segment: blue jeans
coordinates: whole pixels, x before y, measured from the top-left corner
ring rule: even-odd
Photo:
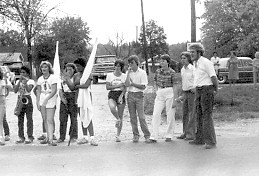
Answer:
[[[201,88],[196,88],[196,99],[195,104],[196,102],[197,122],[197,126],[196,141],[199,142],[205,143],[211,145],[216,144],[216,138],[213,120],[212,118],[212,114],[214,97],[214,87],[212,86],[204,86]]]
[[[150,133],[145,119],[144,112],[144,96],[143,92],[129,92],[128,95],[127,100],[130,117],[131,126],[132,126],[133,135],[139,137],[138,125],[138,121],[137,116],[138,116],[141,129],[144,134],[144,136],[146,139],[150,137]]]
[[[182,109],[183,113],[183,120],[182,118],[183,124],[183,133],[186,137],[191,138],[195,138],[196,126],[195,106],[195,101],[194,103],[195,98],[195,94],[193,93],[189,90],[190,91],[184,91],[184,97]]]

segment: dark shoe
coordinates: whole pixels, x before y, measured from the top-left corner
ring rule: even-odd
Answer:
[[[5,141],[10,141],[10,136],[9,135],[5,135]]]
[[[171,138],[167,138],[166,137],[165,142],[172,142],[172,139]]]
[[[182,135],[177,137],[177,139],[185,139],[186,137],[183,133]]]
[[[157,140],[153,139],[150,139],[150,143],[157,143]]]
[[[46,136],[44,135],[42,135],[36,139],[41,140],[45,140],[46,138]]]
[[[32,138],[27,138],[29,139],[25,140],[25,144],[30,144],[34,141],[33,140]]]
[[[189,140],[194,140],[194,138],[190,137],[186,137],[184,140],[188,141]]]
[[[49,143],[48,138],[46,138],[39,143],[41,144],[48,144]]]
[[[20,139],[16,141],[16,144],[19,144],[24,143],[25,139],[21,138],[18,138]]]
[[[63,139],[59,139],[55,142],[57,143],[61,143],[65,141]],[[53,140],[54,140],[54,139],[53,138]]]
[[[134,136],[133,139],[133,143],[138,143],[139,141],[139,136]]]
[[[216,144],[213,144],[209,145],[211,144],[206,144],[205,147],[205,149],[211,149],[216,147]]]
[[[57,146],[57,144],[56,143],[52,141],[53,142],[49,142],[48,145],[49,146]]]
[[[5,144],[5,142],[1,142],[0,140],[0,146],[4,146]]]
[[[120,136],[116,136],[116,140],[115,141],[117,142],[121,142],[120,138],[118,137]]]
[[[56,136],[53,134],[53,140],[57,140]]]
[[[206,143],[194,140],[192,141],[190,141],[189,144],[196,145],[204,145]]]

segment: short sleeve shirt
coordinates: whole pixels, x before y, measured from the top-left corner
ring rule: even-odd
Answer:
[[[58,82],[58,78],[56,77],[52,74],[46,79],[44,79],[43,76],[39,77],[37,84],[37,85],[41,86],[41,93],[48,94],[46,93],[51,93],[51,85],[59,83]]]
[[[176,84],[176,75],[174,70],[170,68],[168,71],[164,71],[164,70],[160,68],[161,69],[157,69],[156,72],[154,79],[155,82],[158,87],[163,87],[161,88],[168,87],[173,87],[174,84]]]
[[[211,77],[216,75],[213,63],[208,59],[202,56],[193,64],[195,65],[194,78],[194,85],[195,87],[199,87],[207,85],[213,85],[212,80],[211,82]]]
[[[125,83],[126,79],[126,74],[122,73],[120,76],[115,76],[114,73],[108,73],[106,78],[106,82],[112,83],[110,84],[112,85],[118,85],[122,83]],[[113,91],[118,91],[122,89],[120,88],[115,88],[117,89],[113,89]]]
[[[190,64],[185,68],[186,67],[182,67],[181,71],[182,83],[182,87],[183,91],[187,91],[194,88],[194,75],[195,67],[191,64]]]
[[[21,82],[20,81],[20,86],[18,90],[18,91],[20,95],[22,91],[25,91],[23,95],[30,95],[31,93],[32,92],[27,92],[26,88],[25,90],[25,85]],[[29,86],[30,85],[34,86],[35,84],[34,80],[30,79],[27,81],[27,85]],[[17,80],[16,85],[18,85],[18,81]]]
[[[134,72],[132,71],[129,76],[130,78],[134,83],[147,86],[148,82],[148,80],[146,72],[142,69],[138,68],[136,72]],[[144,92],[144,90],[140,89],[137,88],[133,86],[129,86],[128,91],[131,92]]]

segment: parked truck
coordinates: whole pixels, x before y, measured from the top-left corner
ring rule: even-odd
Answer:
[[[99,55],[101,56],[96,56],[95,59],[92,72],[93,79],[93,83],[96,84],[98,83],[98,79],[106,79],[107,73],[113,72],[114,70],[114,64],[116,60],[117,59],[115,55]]]

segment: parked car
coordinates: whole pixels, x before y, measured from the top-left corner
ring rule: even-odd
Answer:
[[[248,57],[238,57],[239,62],[238,63],[239,78],[238,82],[252,82],[253,80],[253,70],[252,59]],[[221,58],[219,64],[219,73],[218,77],[219,83],[223,84],[224,83],[228,82],[228,75],[229,71],[227,67],[227,60],[228,62],[229,58]]]
[[[9,67],[7,66],[0,66],[1,71],[4,75],[10,82],[14,83],[15,79],[15,73],[10,71]]]

